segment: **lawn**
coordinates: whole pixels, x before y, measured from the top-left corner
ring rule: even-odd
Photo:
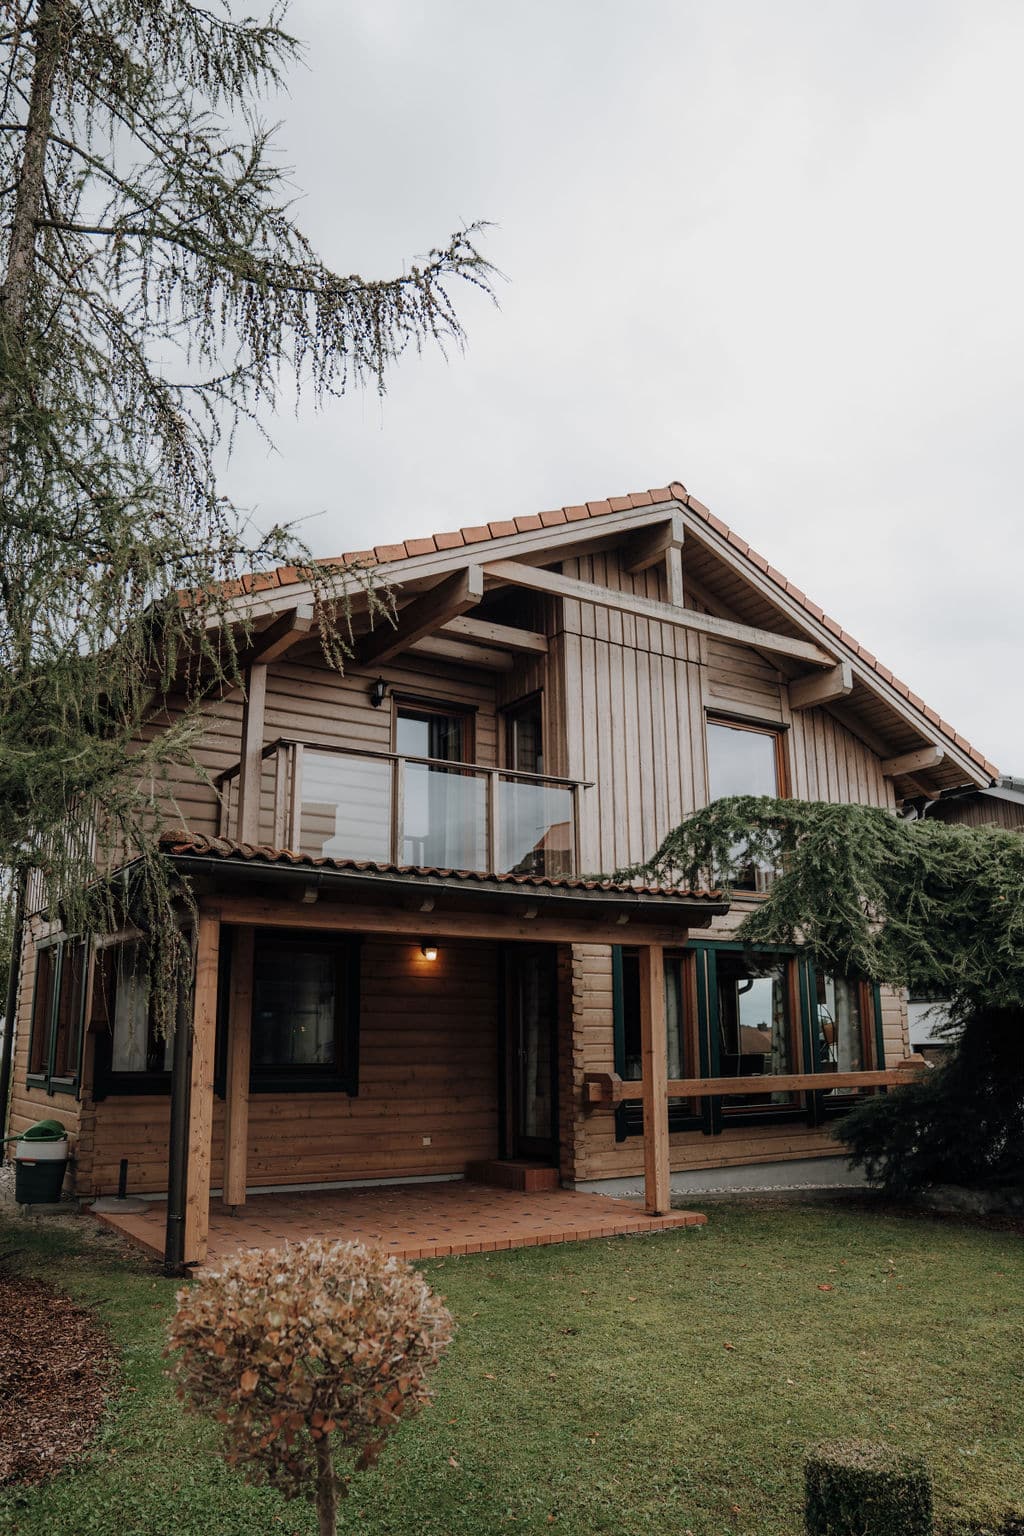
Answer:
[[[342,1510],[342,1526],[372,1536],[491,1536],[500,1531],[663,1536],[796,1536],[799,1530],[803,1449],[823,1436],[879,1436],[925,1456],[934,1473],[940,1524],[1024,1506],[1024,1258],[1018,1234],[849,1206],[771,1204],[712,1204],[706,1229],[435,1261],[421,1266],[457,1316],[460,1334],[438,1376],[436,1404],[397,1437]],[[315,1532],[311,1509],[246,1485],[215,1456],[213,1430],[180,1410],[163,1375],[162,1339],[175,1288],[144,1261],[121,1261],[70,1231],[20,1225],[0,1234],[0,1248],[20,1247],[18,1263],[96,1305],[121,1351],[122,1384],[98,1441],[81,1465],[34,1489],[0,1492],[0,1529],[24,1536],[275,1536]]]

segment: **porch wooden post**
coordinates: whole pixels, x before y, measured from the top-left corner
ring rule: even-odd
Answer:
[[[665,1214],[671,1210],[670,1186],[664,954],[662,945],[644,945],[639,950],[639,979],[641,1036],[643,1131],[646,1211],[652,1215]]]
[[[235,930],[231,953],[230,1000],[228,1019],[224,1201],[232,1209],[246,1202],[247,1151],[253,975],[254,935],[253,927],[242,927]]]
[[[242,727],[236,827],[236,836],[239,841],[254,843],[259,841],[260,801],[262,770],[262,750],[264,742],[267,664],[256,663],[247,668]]]
[[[215,1039],[220,927],[220,913],[215,910],[201,908],[198,919],[192,1029],[192,1043],[188,1127],[188,1149],[183,1260],[185,1264],[203,1264],[207,1251],[210,1201]]]

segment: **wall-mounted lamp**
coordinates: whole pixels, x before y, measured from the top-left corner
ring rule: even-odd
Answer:
[[[432,962],[437,960],[438,956],[438,947],[435,941],[424,940],[421,945],[421,953],[426,960]]]
[[[376,709],[381,707],[385,700],[387,693],[387,685],[382,677],[378,677],[371,686],[369,692],[369,697],[371,705]]]

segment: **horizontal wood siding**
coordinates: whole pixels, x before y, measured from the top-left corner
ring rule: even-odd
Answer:
[[[424,961],[418,945],[368,940],[363,944],[359,1095],[353,1098],[343,1094],[253,1094],[250,1098],[247,1183],[252,1186],[464,1173],[467,1161],[495,1156],[498,1149],[498,950],[490,943],[444,944],[435,963]],[[90,1163],[80,1171],[84,1190],[107,1193],[115,1188],[120,1158],[129,1159],[129,1187],[136,1192],[167,1190],[168,1099],[111,1097],[97,1105]],[[215,1101],[212,1185],[219,1188],[223,1175],[224,1103]]]

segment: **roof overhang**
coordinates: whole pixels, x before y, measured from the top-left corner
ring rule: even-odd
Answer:
[[[291,855],[262,856],[257,852],[227,854],[164,846],[164,855],[178,874],[189,878],[203,905],[220,911],[224,922],[355,931],[414,936],[523,939],[541,942],[680,943],[690,928],[703,928],[729,910],[729,902],[714,892],[687,893],[630,888],[606,882],[568,881],[561,883],[453,872],[344,867]]]

